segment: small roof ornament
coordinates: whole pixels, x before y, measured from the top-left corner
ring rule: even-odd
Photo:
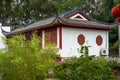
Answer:
[[[120,22],[120,4],[112,8],[111,12],[114,17],[117,18],[117,21]]]

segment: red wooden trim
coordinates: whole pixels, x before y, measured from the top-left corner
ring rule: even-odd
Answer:
[[[83,17],[89,21],[92,21],[88,16],[80,12],[77,12],[73,14],[68,16],[67,19],[68,19],[73,16],[77,14],[79,14],[83,16]]]
[[[62,49],[62,27],[63,26],[59,25],[59,48]]]

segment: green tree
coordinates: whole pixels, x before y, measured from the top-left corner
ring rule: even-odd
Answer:
[[[5,21],[9,21],[11,18],[10,14],[12,14],[12,7],[11,2],[12,4],[13,0],[1,0],[0,3],[0,19],[4,19]]]
[[[119,55],[118,53],[119,51],[118,52],[119,48],[118,50],[119,46],[118,40],[119,42],[118,37],[118,28],[116,28],[112,30],[109,32],[109,42],[110,52],[110,56],[113,56],[118,57]]]
[[[26,41],[24,37],[25,36],[15,36],[15,37],[8,39],[7,40],[8,49],[5,50],[0,52],[0,74],[2,74],[2,76],[3,80],[43,80],[48,76],[48,72],[52,67],[52,66],[55,62],[55,53],[54,48],[50,48],[50,47],[44,49],[40,49],[40,39],[38,37],[34,36],[33,37],[31,40],[32,41]]]
[[[103,21],[108,22],[111,23],[109,22],[114,22],[114,18],[111,13],[112,8],[115,6],[115,2],[114,1],[116,0],[108,0],[110,1],[106,0],[102,0],[102,5],[100,7],[100,14],[102,15],[99,15],[104,17],[100,17],[104,19],[100,19]]]
[[[102,0],[103,4],[101,6],[101,11],[100,9],[101,15],[99,15],[103,17],[99,17],[104,19],[100,19],[102,20],[110,23],[110,22],[114,22],[115,20],[115,19],[111,13],[112,8],[117,5],[120,4],[120,1],[118,0]],[[110,55],[114,56],[118,56],[118,47],[114,47],[113,49],[113,45],[115,45],[114,42],[115,44],[118,40],[118,28],[114,28],[116,29],[112,29],[109,34],[109,40],[110,46],[109,44],[110,48]]]

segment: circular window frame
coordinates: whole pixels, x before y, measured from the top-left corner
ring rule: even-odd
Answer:
[[[78,40],[79,45],[83,45],[85,42],[85,36],[82,34],[79,35],[77,40]]]
[[[101,35],[98,35],[96,38],[96,44],[99,46],[101,46],[103,42],[103,39]]]

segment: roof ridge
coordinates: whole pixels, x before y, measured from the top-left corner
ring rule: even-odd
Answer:
[[[72,14],[73,12],[73,14],[77,12],[80,12],[84,17],[88,17],[90,19],[92,18],[79,8],[75,8],[75,9],[68,11],[59,15],[61,18],[64,18],[70,14]]]

